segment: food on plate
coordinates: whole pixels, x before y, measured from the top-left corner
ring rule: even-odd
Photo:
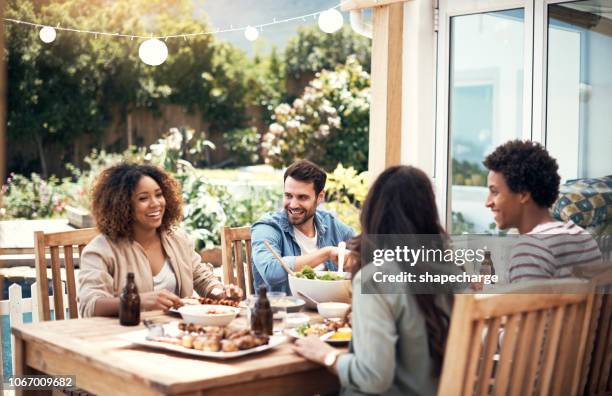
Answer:
[[[238,307],[239,303],[239,301],[231,299],[218,299],[207,297],[200,297],[198,300],[200,304],[219,305],[225,305],[234,307]]]
[[[299,278],[304,278],[313,280],[317,279],[318,280],[345,280],[344,275],[333,272],[326,272],[321,275],[317,275],[315,271],[309,266],[305,266],[300,272],[295,273],[295,276]]]
[[[352,332],[336,332],[331,336],[329,338],[330,340],[349,341],[351,341],[350,340],[352,336]]]
[[[278,298],[280,299],[275,299],[271,302],[271,306],[282,307],[289,307],[294,306],[299,304],[294,300],[287,298]]]
[[[325,323],[328,329],[328,331],[337,331],[342,328],[350,328],[351,326],[350,322],[346,321],[343,319],[328,319],[323,323]]]
[[[337,331],[330,336],[327,340],[338,341],[350,341],[352,336],[352,331],[348,330],[349,331]]]
[[[318,337],[328,332],[327,326],[321,323],[313,324],[306,323],[296,328],[296,332],[301,336],[307,337],[305,336],[313,335]]]
[[[326,273],[321,275],[317,275],[317,279],[320,280],[331,280],[335,281],[338,280],[343,280],[345,279],[343,275],[332,272],[328,272]]]
[[[194,341],[196,337],[193,335],[189,334],[182,336],[182,346],[186,347],[187,348],[193,348],[193,341]]]
[[[302,270],[298,272],[295,273],[295,276],[299,278],[315,279],[316,278],[316,274],[313,269],[309,266],[304,266]]]
[[[213,315],[223,315],[228,313],[227,311],[219,310],[214,310],[214,309],[206,312],[206,314]]]
[[[338,332],[339,330],[342,332],[349,332],[349,340],[350,338],[350,323],[345,321],[341,319],[327,319],[322,323],[318,323],[314,324],[306,323],[299,326],[295,329],[296,333],[301,336],[305,337],[311,335],[320,336],[327,333],[332,332]]]
[[[154,338],[154,341],[163,342],[182,346],[186,348],[214,352],[222,351],[225,352],[232,352],[249,349],[269,343],[269,337],[265,335],[257,335],[249,330],[235,330],[224,327],[212,326],[204,326],[197,324],[181,322],[178,325],[178,332],[174,334]]]
[[[221,345],[222,351],[225,352],[234,352],[239,350],[238,347],[238,346],[234,341],[230,340],[222,340]]]

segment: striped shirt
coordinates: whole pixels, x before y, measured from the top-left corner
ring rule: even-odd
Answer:
[[[519,236],[517,243],[513,246],[509,269],[509,279],[511,283],[529,280],[561,278],[566,278],[572,276],[572,270],[579,266],[601,262],[602,256],[596,242],[589,233],[571,221],[567,223],[553,221],[536,226],[533,230],[526,234]]]

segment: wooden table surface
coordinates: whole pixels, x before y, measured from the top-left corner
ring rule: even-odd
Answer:
[[[339,379],[322,367],[307,361],[293,353],[288,342],[271,350],[235,359],[222,360],[202,358],[176,353],[136,346],[115,337],[118,334],[144,328],[144,326],[130,327],[120,327],[117,318],[99,318],[93,318],[42,322],[18,325],[11,329],[15,339],[15,375],[37,374],[62,375],[75,375],[77,387],[99,395],[158,395],[162,394],[217,395],[302,395],[325,394],[339,389]],[[143,313],[142,318],[165,323],[179,318],[167,315],[159,311]],[[317,313],[307,312],[316,321],[321,319]],[[241,315],[232,325],[246,321]]]

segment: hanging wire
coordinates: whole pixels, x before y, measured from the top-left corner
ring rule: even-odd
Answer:
[[[316,16],[329,9],[336,9],[347,3],[353,2],[350,0],[343,0],[338,4],[324,10],[298,16],[278,20],[273,17],[273,21],[256,25],[248,25],[240,27],[233,27],[233,25],[228,29],[218,29],[209,31],[193,33],[184,33],[168,35],[147,36],[121,33],[117,32],[110,32],[61,27],[59,23],[54,29],[56,30],[87,34],[92,34],[96,36],[108,36],[126,38],[133,40],[134,38],[141,39],[151,39],[151,38],[167,40],[170,38],[178,38],[183,37],[185,40],[192,37],[239,31],[243,31],[246,27],[251,26],[260,30],[265,27],[280,24],[287,23],[298,20],[304,21],[309,17],[316,19]],[[42,24],[10,18],[4,18],[5,21],[40,28],[53,25],[50,24]]]

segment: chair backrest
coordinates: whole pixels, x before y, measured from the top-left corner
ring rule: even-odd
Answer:
[[[45,321],[50,320],[49,291],[48,287],[47,270],[46,247],[50,250],[55,319],[64,319],[63,291],[61,273],[60,249],[63,248],[64,262],[68,300],[70,318],[77,318],[78,314],[74,265],[73,258],[74,251],[72,246],[77,246],[79,258],[83,249],[99,232],[96,228],[89,228],[80,230],[50,233],[45,234],[41,231],[34,232],[35,246],[36,276],[39,290],[39,319]]]
[[[585,356],[583,368],[584,375],[581,385],[585,395],[594,395],[601,396],[605,395],[612,396],[612,269],[610,269],[596,276],[592,279],[596,292],[594,300],[587,344],[587,352]]]
[[[221,238],[222,244],[222,262],[224,278],[225,283],[238,285],[244,290],[245,296],[254,293],[253,288],[253,276],[251,266],[251,232],[250,227],[223,227]]]
[[[593,301],[592,286],[587,282],[565,280],[549,285],[547,291],[551,294],[521,294],[509,293],[490,295],[456,295],[451,319],[438,395],[576,395],[579,389],[581,370],[580,363],[585,353],[587,335]],[[573,294],[555,294],[569,290]]]

